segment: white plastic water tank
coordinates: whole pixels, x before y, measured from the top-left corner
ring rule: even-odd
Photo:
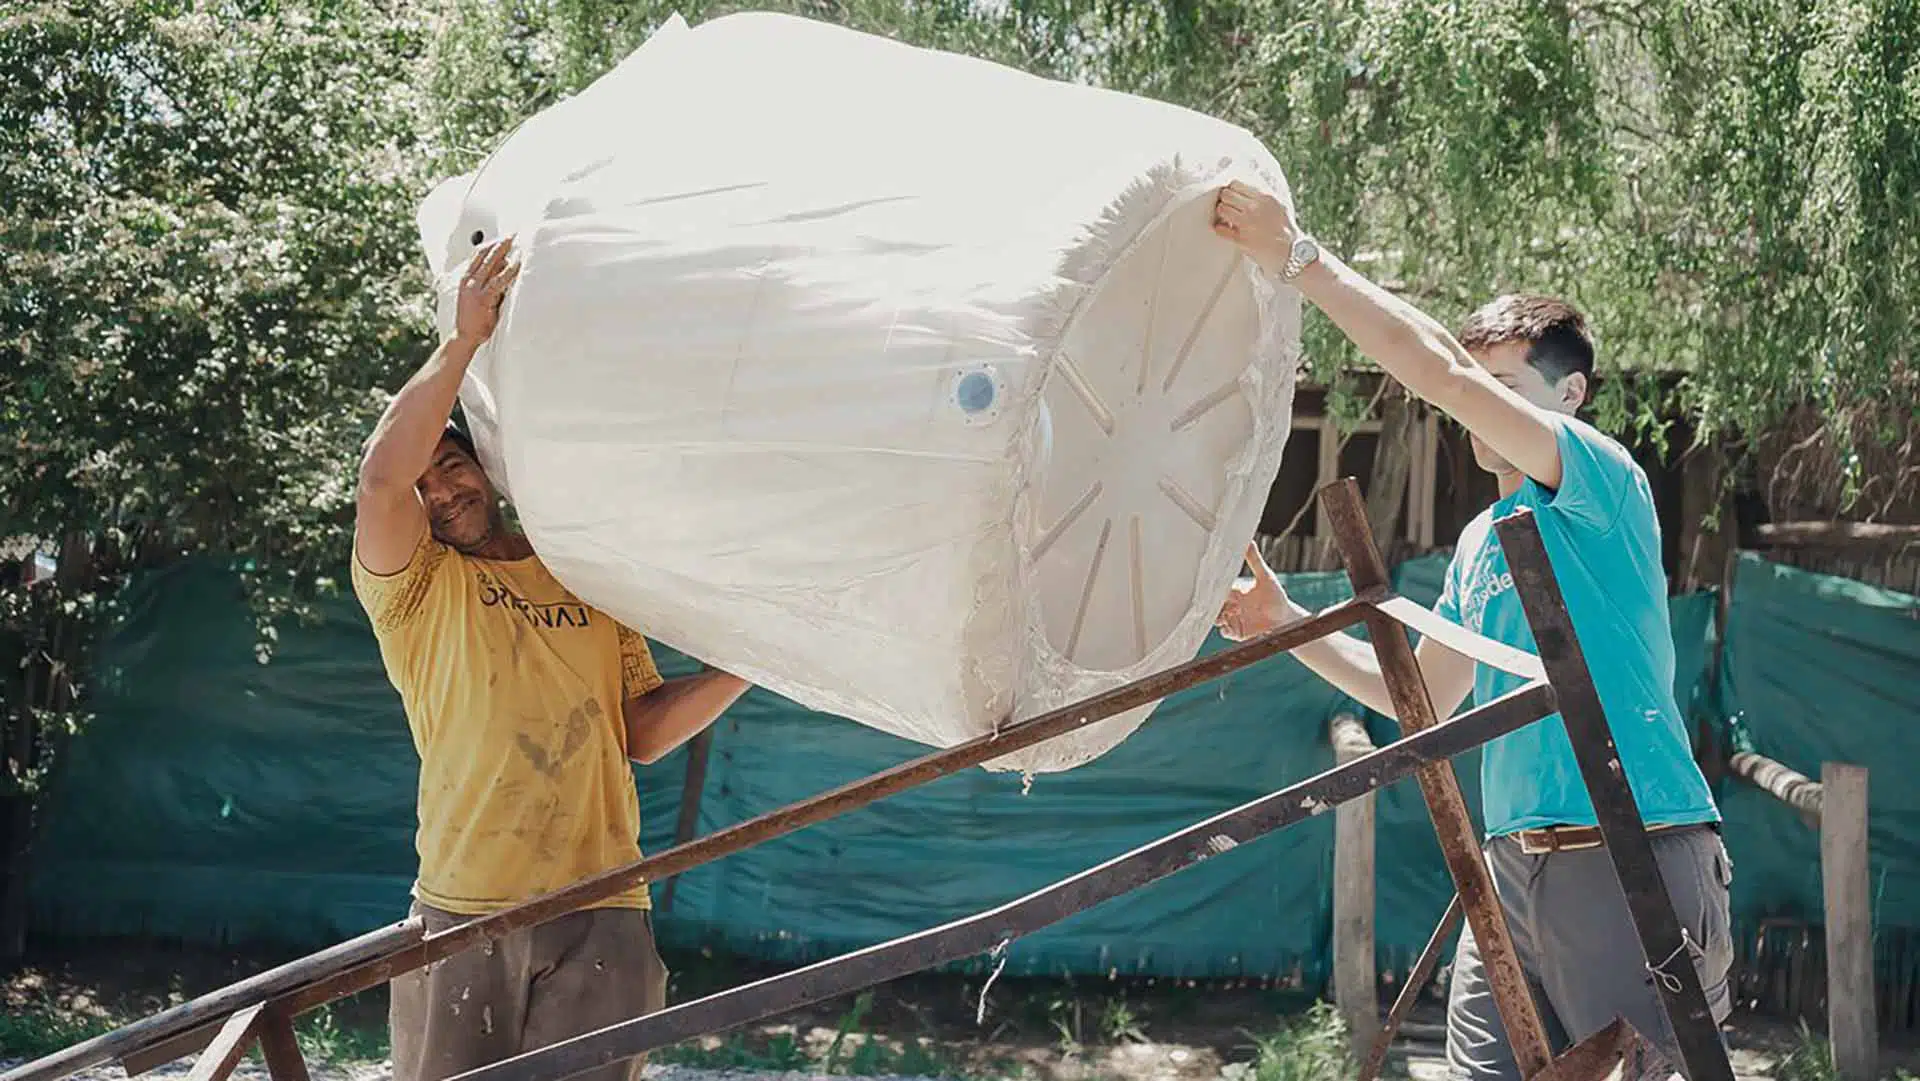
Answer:
[[[523,270],[492,342],[477,357],[461,396],[483,460],[552,571],[585,600],[658,639],[804,704],[932,746],[950,745],[1191,658],[1205,640],[1266,499],[1289,429],[1300,303],[1209,230],[1217,186],[1244,177],[1289,198],[1280,166],[1242,129],[1194,112],[789,16],[750,13],[688,27],[676,17],[588,90],[529,119],[472,173],[442,182],[419,212],[423,248],[439,276],[443,332],[449,328],[453,288],[476,244],[514,233]],[[1068,769],[1106,752],[1146,719],[1151,706],[990,764],[1036,772]]]

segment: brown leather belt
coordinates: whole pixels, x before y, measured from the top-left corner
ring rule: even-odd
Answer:
[[[1569,825],[1517,831],[1514,835],[1520,844],[1524,855],[1538,855],[1559,852],[1587,850],[1603,847],[1604,841],[1597,826],[1575,826]],[[1645,827],[1649,834],[1679,829],[1700,828],[1694,825],[1656,825]]]

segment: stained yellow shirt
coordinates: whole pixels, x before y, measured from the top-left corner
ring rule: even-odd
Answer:
[[[414,895],[426,905],[463,915],[484,915],[640,857],[638,799],[627,751],[622,702],[661,684],[645,638],[574,597],[536,557],[506,562],[467,557],[424,535],[405,569],[390,576],[375,575],[353,558],[353,589],[371,619],[390,681],[399,692],[421,762],[416,843],[420,867]],[[650,900],[644,884],[599,907],[647,908]]]

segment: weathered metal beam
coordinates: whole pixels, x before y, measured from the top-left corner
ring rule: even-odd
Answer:
[[[46,1081],[116,1058],[134,1075],[208,1045],[231,1014],[265,1003],[279,1044],[288,1044],[290,1016],[388,981],[394,976],[519,929],[539,924],[624,890],[637,882],[661,879],[926,782],[998,758],[1339,631],[1370,616],[1394,627],[1394,617],[1419,622],[1423,614],[1393,600],[1380,575],[1379,584],[1357,587],[1355,599],[1273,633],[964,744],[941,751],[660,854],[608,872],[523,905],[422,940],[418,924],[399,925],[310,956],[0,1075],[0,1081]],[[1465,636],[1463,650],[1473,657],[1485,652],[1487,643],[1458,628],[1429,628],[1439,635]],[[282,1070],[290,1073],[298,1065],[282,1061]]]
[[[332,965],[323,979],[303,982],[292,994],[274,998],[276,1008],[294,1015],[390,981],[395,976],[622,893],[636,883],[668,877],[943,777],[977,766],[1222,676],[1360,622],[1386,592],[1375,589],[1305,620],[956,746],[931,753],[816,796],[777,809],[648,858],[617,867],[525,903],[347,965]],[[50,1081],[87,1065],[119,1057],[133,1075],[202,1048],[213,1038],[225,1013],[272,997],[242,995],[238,984],[169,1012],[191,1009],[200,1028],[177,1024],[154,1031],[147,1039],[112,1043],[114,1053],[67,1064],[67,1051],[21,1067],[0,1081]],[[216,998],[227,1008],[219,1012],[199,1006]]]
[[[422,940],[425,928],[417,921],[406,921],[365,934],[330,948],[274,968],[133,1023],[24,1064],[0,1076],[0,1081],[46,1081],[114,1060],[135,1050],[202,1027],[206,1037],[182,1054],[207,1046],[230,1015],[310,984],[315,980],[347,969],[368,958],[385,956]]]
[[[1447,939],[1457,930],[1463,915],[1460,899],[1456,892],[1398,993],[1381,1030],[1371,1047],[1358,1075],[1358,1081],[1375,1081],[1380,1076],[1393,1039],[1418,1000],[1419,994],[1437,967]]]
[[[188,1081],[225,1081],[245,1055],[258,1034],[257,1028],[263,1006],[257,1005],[231,1015],[224,1024],[213,1042],[195,1063],[189,1074]]]
[[[1605,713],[1532,513],[1523,508],[1497,520],[1494,527],[1544,667],[1558,696],[1561,716],[1596,814],[1596,822],[1622,888],[1645,956],[1672,1026],[1686,1076],[1692,1081],[1735,1081],[1731,1065],[1652,851],[1651,843],[1619,758]]]
[[[1427,763],[1449,758],[1550,715],[1556,706],[1552,689],[1537,683],[1309,779],[1209,819],[988,912],[627,1021],[459,1075],[451,1081],[555,1081],[701,1035],[720,1032],[931,967],[980,954],[1074,914],[1401,779]]]
[[[435,935],[393,957],[370,964],[295,998],[301,1009],[308,998],[322,994],[339,997],[388,981],[391,977],[524,928],[535,926],[626,890],[634,883],[672,875],[848,812],[925,783],[985,763],[1206,682],[1364,619],[1371,603],[1383,595],[1376,591],[1317,616],[1053,711],[761,815],[653,857],[601,873],[548,895]]]
[[[1482,957],[1489,985],[1521,1077],[1534,1078],[1552,1063],[1551,1045],[1529,986],[1451,761],[1439,761],[1416,772],[1445,859]],[[1437,724],[1435,710],[1405,627],[1387,615],[1375,611],[1365,621],[1384,682],[1403,731],[1419,733]],[[1321,502],[1347,564],[1348,574],[1356,593],[1388,589],[1387,569],[1367,527],[1363,503],[1352,479],[1321,491]]]
[[[172,1036],[166,1037],[123,1055],[118,1061],[126,1075],[131,1078],[171,1063],[202,1050],[218,1033],[215,1025],[203,1025]]]
[[[263,1017],[260,1035],[260,1043],[271,1081],[310,1081],[309,1073],[303,1056],[298,1045],[297,1037],[289,1015],[270,1012]]]

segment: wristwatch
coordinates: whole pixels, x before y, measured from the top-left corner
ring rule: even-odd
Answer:
[[[1290,282],[1297,278],[1306,268],[1320,258],[1321,250],[1316,240],[1310,234],[1300,233],[1294,240],[1290,248],[1288,260],[1281,270],[1279,276],[1281,281]]]

